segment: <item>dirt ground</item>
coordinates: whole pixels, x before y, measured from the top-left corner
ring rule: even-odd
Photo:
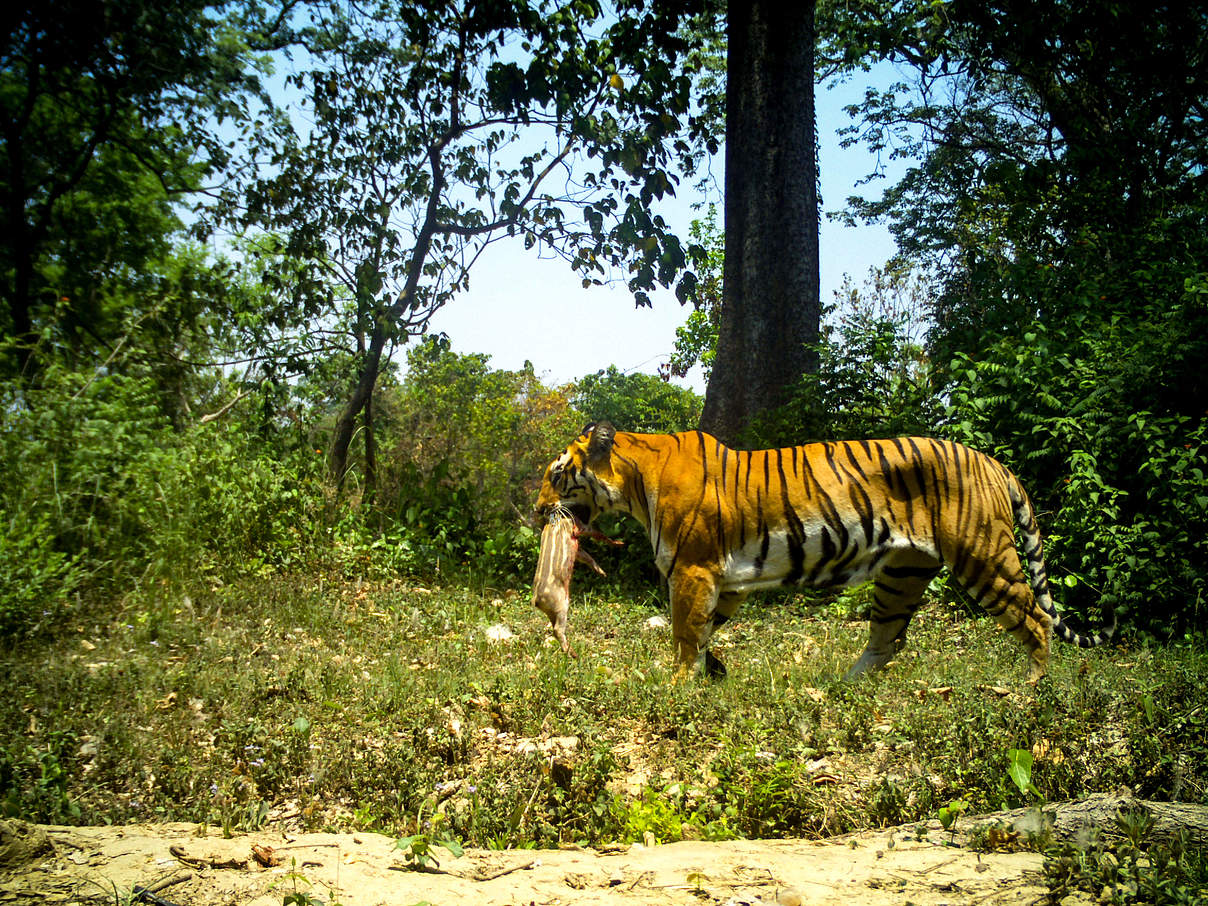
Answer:
[[[354,906],[458,906],[590,904],[824,904],[1023,904],[1042,900],[1041,856],[1031,852],[979,853],[947,844],[948,835],[935,823],[922,841],[913,825],[819,842],[798,840],[690,842],[599,850],[467,851],[458,859],[439,849],[439,873],[408,871],[393,838],[371,833],[286,835],[268,832],[223,838],[219,829],[180,824],[91,827],[38,826],[0,821],[0,903],[148,903],[164,906],[279,906],[296,892],[316,899],[292,898],[290,903]],[[149,891],[136,899],[130,895],[137,888]]]

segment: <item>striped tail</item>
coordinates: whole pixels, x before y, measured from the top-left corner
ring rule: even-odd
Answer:
[[[1065,623],[1055,608],[1049,588],[1040,533],[1036,522],[1034,509],[1026,493],[1014,475],[1009,472],[1008,488],[1016,522],[1021,531],[1023,542],[1023,552],[1026,557],[1029,576],[1036,603],[1052,619],[1052,629],[1067,643],[1086,648],[1101,645],[1111,639],[1118,627],[1114,610],[1108,612],[1109,620],[1093,633],[1079,632]]]

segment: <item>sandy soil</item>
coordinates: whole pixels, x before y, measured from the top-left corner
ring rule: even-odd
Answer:
[[[921,842],[913,826],[865,833],[821,842],[795,840],[676,843],[649,847],[638,845],[607,851],[576,849],[501,852],[468,850],[458,859],[439,849],[440,873],[408,871],[393,838],[370,833],[285,835],[267,832],[223,837],[218,829],[176,824],[111,827],[36,826],[0,821],[0,903],[127,903],[135,887],[154,891],[134,901],[167,906],[282,906],[284,898],[301,891],[328,905],[375,906],[530,904],[762,904],[844,904],[1025,904],[1044,897],[1040,855],[1029,852],[980,853],[946,844],[948,837],[936,824]]]

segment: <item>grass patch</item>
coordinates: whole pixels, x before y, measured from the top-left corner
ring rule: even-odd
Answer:
[[[369,829],[416,839],[448,839],[476,847],[514,847],[647,839],[821,836],[930,818],[956,800],[975,812],[1031,804],[1008,775],[1008,751],[1024,749],[1033,754],[1032,782],[1050,802],[1129,784],[1139,797],[1208,802],[1208,716],[1204,650],[1194,645],[1125,647],[1086,652],[1056,644],[1050,676],[1036,691],[1025,685],[1023,652],[988,621],[973,621],[935,604],[916,620],[910,645],[888,669],[852,686],[837,680],[863,647],[866,626],[808,609],[799,598],[750,605],[715,640],[731,672],[726,681],[670,684],[670,632],[645,626],[661,610],[655,599],[580,592],[572,606],[571,637],[579,658],[564,658],[526,596],[483,588],[424,588],[407,581],[370,584],[278,575],[187,595],[160,589],[0,652],[0,799],[5,814],[43,822],[87,823],[174,820],[221,825],[229,831],[281,824],[306,829]]]

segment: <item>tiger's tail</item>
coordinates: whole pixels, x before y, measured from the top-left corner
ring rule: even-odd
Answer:
[[[1101,645],[1111,639],[1118,627],[1115,610],[1108,610],[1109,619],[1093,633],[1075,630],[1063,620],[1056,609],[1050,593],[1043,553],[1043,547],[1032,504],[1028,496],[1014,475],[1008,471],[1008,489],[1016,523],[1021,532],[1030,580],[1036,603],[1052,619],[1052,629],[1067,643],[1086,648]]]

